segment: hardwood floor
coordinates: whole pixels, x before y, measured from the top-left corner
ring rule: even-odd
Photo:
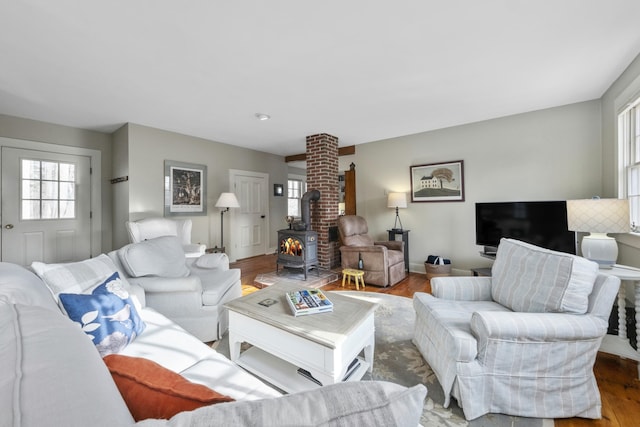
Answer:
[[[555,419],[555,427],[628,427],[640,425],[640,382],[638,378],[638,364],[634,361],[603,353],[598,353],[594,369],[602,399],[602,420],[591,420],[579,418]],[[258,290],[252,285],[257,274],[275,271],[276,255],[266,255],[257,257],[245,259],[232,264],[231,268],[240,268],[243,293],[248,293]],[[431,288],[425,275],[412,273],[407,278],[393,287],[383,288],[367,285],[366,290],[370,292],[378,292],[402,296],[411,298],[415,292],[430,292]],[[322,289],[329,290],[341,289],[339,280],[323,287]]]

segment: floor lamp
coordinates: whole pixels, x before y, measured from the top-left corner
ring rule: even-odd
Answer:
[[[230,208],[236,208],[240,207],[239,203],[234,193],[227,192],[223,192],[219,197],[214,207],[223,208],[220,213],[221,217],[221,242],[220,249],[224,248],[223,237],[223,230],[224,228],[223,223],[224,213],[229,211]]]

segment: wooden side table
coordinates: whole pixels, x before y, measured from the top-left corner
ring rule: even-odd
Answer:
[[[408,274],[409,272],[409,258],[410,260],[409,253],[409,230],[397,229],[389,229],[388,232],[388,239],[391,241],[395,241],[397,235],[401,235],[401,239],[404,243],[404,253],[405,267]]]
[[[363,289],[365,289],[365,285],[363,277],[365,272],[361,270],[351,269],[343,269],[342,274],[343,275],[342,280],[342,287],[346,286],[345,285],[345,281],[348,277],[348,283],[351,284],[351,278],[353,277],[356,286],[356,290],[359,290],[359,281],[361,282]]]
[[[633,282],[634,288],[634,299],[636,318],[636,334],[640,340],[640,270],[633,267],[616,264],[612,269],[600,269],[601,273],[613,275],[621,279],[622,282],[618,294],[618,335],[605,335],[600,347],[600,351],[619,356],[640,362],[640,353],[631,346],[627,337],[626,318],[626,290],[624,286],[624,281]],[[638,369],[638,374],[640,379],[640,363]]]

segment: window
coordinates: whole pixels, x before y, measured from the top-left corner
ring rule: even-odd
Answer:
[[[287,214],[294,217],[299,218],[301,217],[301,198],[306,190],[306,182],[300,179],[288,179],[288,209]]]
[[[69,163],[22,159],[21,164],[21,220],[59,219],[72,219],[76,217],[75,202],[75,189],[76,165]]]

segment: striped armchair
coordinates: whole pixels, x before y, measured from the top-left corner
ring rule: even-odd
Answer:
[[[551,251],[511,239],[502,239],[490,277],[439,277],[431,280],[432,294],[416,293],[413,298],[416,315],[414,343],[432,368],[444,390],[446,408],[452,395],[462,408],[467,419],[471,420],[487,413],[500,413],[527,417],[548,418],[578,417],[601,418],[601,400],[593,369],[597,352],[608,327],[608,318],[620,284],[619,278],[599,273],[597,264],[577,256]]]

